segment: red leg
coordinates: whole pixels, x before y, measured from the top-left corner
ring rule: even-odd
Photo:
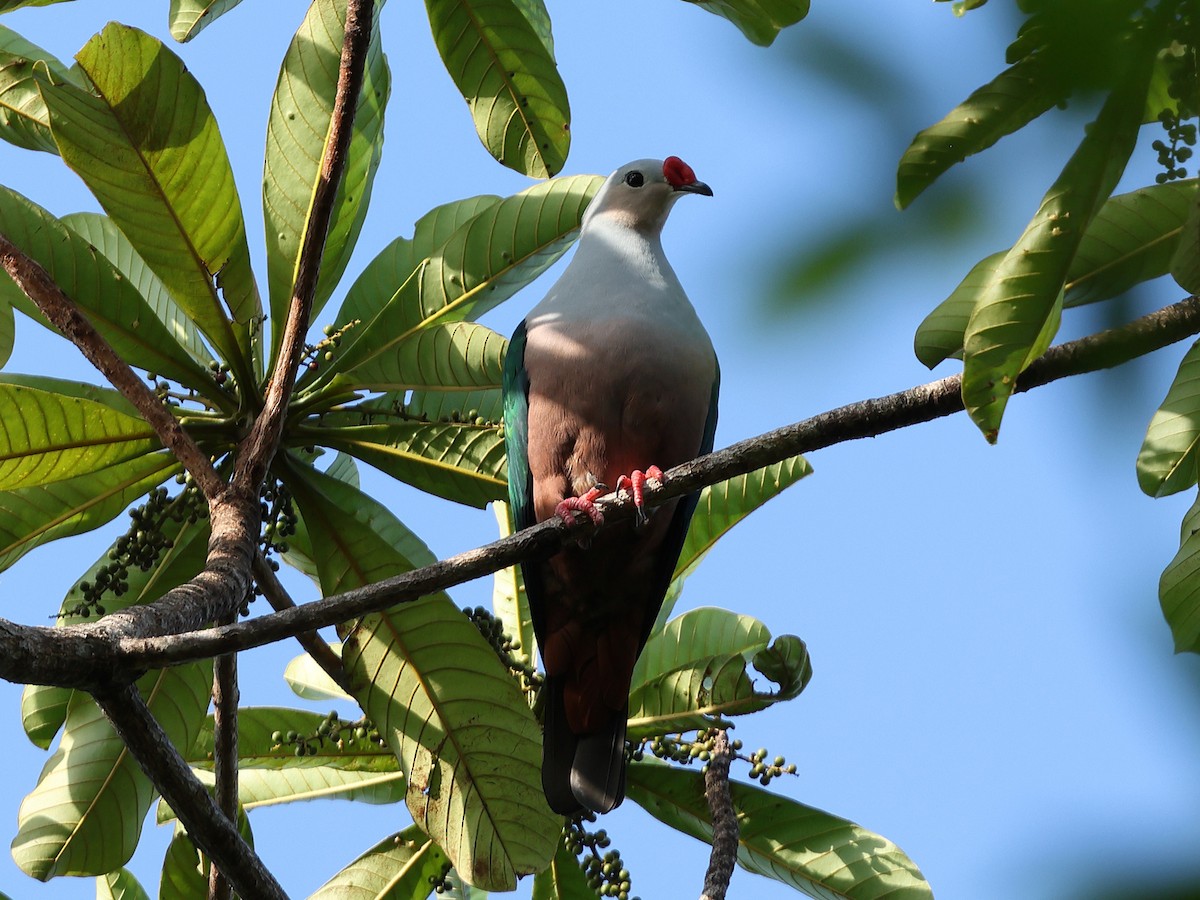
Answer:
[[[635,470],[628,476],[622,475],[617,482],[617,490],[629,490],[632,495],[637,515],[638,524],[645,524],[649,517],[644,510],[644,486],[649,482],[661,484],[665,481],[665,476],[661,469],[655,465],[651,465],[645,471]]]
[[[555,513],[569,528],[578,524],[575,515],[576,511],[586,513],[595,525],[600,525],[603,521],[603,513],[595,506],[594,500],[607,492],[606,488],[598,486],[590,489],[584,494],[576,497],[568,497],[559,502],[555,509]]]

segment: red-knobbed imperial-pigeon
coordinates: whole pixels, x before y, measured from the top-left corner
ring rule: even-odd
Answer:
[[[670,583],[697,500],[696,495],[670,501],[646,516],[639,507],[643,484],[666,469],[712,450],[716,422],[719,370],[712,343],[662,250],[660,232],[676,200],[686,194],[713,194],[680,158],[632,161],[609,176],[585,212],[575,257],[549,292],[518,327],[509,345],[503,379],[510,499],[516,525],[523,528],[557,515],[572,524],[576,509],[598,518],[592,501],[611,487],[632,487],[639,509],[638,522],[600,531],[587,547],[570,546],[548,560],[523,565],[532,620],[545,670],[543,785],[550,806],[559,813],[608,812],[623,800],[625,789],[625,741],[631,675]]]

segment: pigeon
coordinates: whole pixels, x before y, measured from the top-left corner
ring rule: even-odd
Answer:
[[[559,814],[606,813],[621,803],[625,793],[626,734],[631,676],[669,587],[698,497],[676,498],[647,513],[641,499],[645,484],[663,480],[661,471],[711,451],[716,427],[719,369],[713,345],[662,250],[661,231],[676,200],[685,195],[713,195],[687,164],[673,157],[628,162],[608,177],[584,213],[575,255],[556,283],[516,329],[508,347],[504,371],[504,418],[511,510],[520,529],[556,516],[573,526],[578,513],[602,520],[593,500],[615,488],[632,492],[638,515],[632,522],[599,531],[588,543],[574,542],[547,560],[522,564],[531,616],[545,673],[541,704],[544,712],[542,785],[550,807]]]

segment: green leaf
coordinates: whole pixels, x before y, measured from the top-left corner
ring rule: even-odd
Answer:
[[[536,639],[522,572],[519,564],[496,571],[494,576],[493,595],[493,612],[503,624],[505,633],[512,635],[519,644],[514,650],[514,656],[532,666],[536,663]],[[501,499],[493,503],[493,509],[499,529],[499,538],[508,537],[515,531],[509,504]]]
[[[804,642],[791,636],[780,637],[781,649],[765,658],[772,678],[781,688],[774,692],[756,690],[747,663],[767,651],[771,636],[765,625],[754,618],[718,608],[708,607],[690,611],[669,622],[663,630],[651,637],[638,660],[631,681],[629,728],[630,739],[710,727],[714,718],[746,714],[798,695],[812,675]]]
[[[1196,192],[1196,179],[1191,179],[1181,185],[1190,188],[1187,195],[1191,198],[1175,250],[1169,264],[1171,273],[1177,283],[1194,296],[1200,293],[1200,196]]]
[[[303,653],[291,660],[285,668],[284,679],[295,694],[303,699],[314,701],[336,700],[354,702],[352,698],[315,662],[309,654]],[[340,658],[341,650],[341,643],[330,643],[330,649]]]
[[[97,877],[97,900],[149,900],[149,896],[132,873],[126,869],[122,868]]]
[[[372,421],[372,414],[346,413],[328,414],[321,425],[296,427],[289,436],[289,442],[297,447],[315,443],[345,452],[417,488],[450,500],[482,508],[490,501],[503,498],[507,491],[505,448],[500,428],[495,425],[448,422],[424,422],[402,419],[384,424],[341,424],[353,420]]]
[[[303,237],[311,220],[316,186],[321,179],[321,163],[329,138],[338,77],[346,11],[346,0],[317,0],[311,7],[284,56],[268,119],[263,181],[263,202],[271,315],[276,327],[272,328],[272,359],[278,351],[300,262]],[[352,252],[368,208],[374,177],[382,155],[384,114],[390,90],[390,75],[380,44],[378,2],[362,86],[355,114],[346,168],[334,200],[312,311],[314,321],[339,281]]]
[[[72,698],[60,744],[47,762],[33,791],[23,799],[18,816],[18,831],[12,843],[13,858],[26,874],[43,881],[58,875],[95,875],[111,871],[129,859],[137,845],[141,827],[155,795],[152,785],[94,702],[86,694],[78,693]],[[212,674],[211,662],[188,664],[146,674],[137,684],[151,711],[176,747],[191,747],[208,705]]]
[[[64,2],[64,0],[0,0],[0,13],[6,12],[25,7],[45,6],[60,2]]]
[[[750,41],[761,46],[770,46],[781,30],[803,19],[809,11],[809,0],[686,0],[699,7],[727,19],[737,26]]]
[[[12,304],[4,298],[4,284],[0,282],[0,369],[7,364],[11,356],[15,341],[15,324]],[[11,285],[14,289],[16,285]]]
[[[220,393],[214,390],[208,367],[214,360],[194,322],[174,301],[164,283],[145,262],[122,232],[109,217],[92,213],[73,213],[62,218],[61,223],[89,242],[92,248],[104,256],[118,272],[131,282],[150,308],[171,334],[174,341],[205,369],[206,375],[197,383],[188,384],[209,396]]]
[[[811,897],[856,900],[930,900],[933,892],[918,868],[895,844],[848,821],[773,793],[734,781],[730,787],[740,829],[737,861],[745,870],[775,879]],[[701,773],[643,761],[628,766],[629,796],[660,821],[700,840],[711,843],[712,827]]]
[[[335,875],[315,892],[308,900],[409,900],[426,897],[432,889],[433,882],[440,878],[448,861],[446,856],[418,826],[414,825],[379,842]]]
[[[35,547],[52,540],[89,531],[111,520],[135,499],[182,469],[173,455],[163,452],[143,456],[93,472],[38,486],[0,491],[0,570],[4,569]]]
[[[42,94],[50,112],[52,130],[64,161],[81,176],[103,207],[192,318],[246,382],[252,381],[249,344],[261,310],[250,262],[240,203],[226,151],[202,90],[179,58],[155,39],[135,29],[111,23],[76,55],[78,61],[95,86],[99,96],[69,86],[43,87]],[[226,317],[226,306],[237,327]]]
[[[210,529],[206,519],[191,520],[170,518],[160,528],[170,544],[163,549],[156,565],[147,570],[131,566],[126,580],[127,590],[119,596],[109,591],[102,598],[106,614],[156,600],[171,588],[191,578],[201,570],[205,562]],[[26,685],[23,691],[21,709],[25,733],[35,745],[47,749],[63,724],[74,690],[42,685]],[[60,606],[56,622],[60,627],[89,621],[77,612],[85,598],[80,586],[85,581],[95,584],[99,572],[112,564],[109,553],[115,551],[118,544],[114,541],[67,592]]]
[[[200,386],[212,378],[176,341],[134,284],[113,266],[88,240],[67,227],[45,210],[14,192],[0,186],[0,231],[17,247],[46,270],[55,282],[82,310],[92,324],[123,358],[132,365],[186,384]],[[16,307],[39,323],[54,330],[33,304],[17,291]],[[0,280],[11,284],[6,275],[0,275]]]
[[[426,7],[435,42],[447,70],[467,102],[478,134],[486,149],[503,164],[533,178],[549,178],[563,167],[570,145],[570,113],[566,90],[547,44],[514,0],[427,0]]]
[[[188,42],[215,20],[238,5],[242,0],[171,0],[169,15],[169,26],[172,37],[179,42]]]
[[[535,876],[532,889],[532,900],[593,900],[597,894],[589,887],[586,877],[576,857],[561,842],[549,867]]]
[[[508,343],[504,337],[482,325],[467,321],[430,325],[393,346],[391,352],[374,356],[338,379],[339,389],[382,391],[437,390],[459,391],[502,388],[503,358]]]
[[[673,576],[673,583],[664,602],[652,633],[665,625],[678,598],[682,585],[720,538],[766,502],[812,472],[812,466],[801,456],[796,456],[754,471],[704,488],[701,492]]]
[[[1179,492],[1197,483],[1197,447],[1200,442],[1200,341],[1192,345],[1184,357],[1164,400],[1152,418],[1137,459],[1138,482],[1143,491],[1154,498]]]
[[[159,900],[208,900],[210,861],[202,856],[182,826],[177,823],[165,856],[160,878]],[[237,818],[238,829],[242,837],[250,847],[254,847],[254,838],[245,810],[239,807]]]
[[[1176,652],[1200,652],[1200,499],[1196,500],[1183,519],[1179,551],[1163,572],[1159,586],[1160,603],[1165,617],[1171,628]]]
[[[1019,373],[1035,358],[1034,347],[1051,341],[1061,303],[1061,292],[1084,231],[1119,179],[1136,141],[1152,56],[1143,52],[1134,71],[1109,98],[1077,149],[1043,199],[1039,210],[983,288],[971,315],[964,339],[963,400],[968,412],[990,442],[996,439],[1002,415]]]
[[[565,252],[578,230],[584,210],[603,180],[597,176],[572,176],[541,183],[506,199],[486,205],[475,215],[458,226],[369,320],[361,315],[362,324],[354,329],[355,337],[341,348],[332,363],[324,365],[314,384],[306,387],[310,393],[344,371],[352,384],[354,369],[381,355],[395,352],[396,347],[426,327],[478,318],[537,277]]]
[[[914,339],[914,351],[920,361],[931,369],[943,361],[953,356],[961,358],[966,327],[981,295],[993,282],[998,268],[1005,258],[1006,250],[990,255],[977,262],[952,293],[928,314],[918,327]]]
[[[58,150],[50,131],[48,114],[38,86],[39,79],[51,78],[57,81],[69,81],[83,88],[83,81],[76,70],[70,69],[51,54],[28,41],[12,30],[0,25],[0,138],[19,147],[57,154]]]
[[[343,645],[343,660],[360,704],[398,758],[408,782],[407,803],[414,818],[477,887],[512,889],[518,875],[537,872],[550,861],[562,824],[546,805],[540,782],[540,733],[531,711],[493,649],[445,595],[440,593],[360,620]],[[433,560],[431,552],[377,501],[317,471],[291,463],[286,480],[311,531],[323,539],[314,541],[322,589],[328,595],[401,573]]]
[[[980,87],[936,124],[918,133],[903,155],[898,166],[895,202],[898,208],[903,209],[950,167],[991,146],[1002,137],[1018,130],[1043,113],[1058,101],[1061,90],[1046,75],[1040,57],[1029,57],[1004,71],[989,83]]]
[[[161,446],[153,429],[142,419],[119,412],[102,403],[11,384],[0,384],[0,491],[45,484],[96,471],[157,450]]]

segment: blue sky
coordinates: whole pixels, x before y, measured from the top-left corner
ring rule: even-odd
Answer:
[[[796,762],[801,774],[774,783],[791,797],[857,821],[901,845],[944,898],[1069,898],[1099,874],[1151,883],[1186,868],[1200,842],[1198,660],[1175,657],[1156,599],[1158,574],[1174,553],[1187,496],[1152,502],[1138,491],[1132,466],[1146,425],[1185,347],[1113,373],[1054,385],[1014,399],[995,448],[961,416],[813,455],[816,472],[722,540],[688,585],[680,607],[727,605],[808,641],[816,674],[801,698],[740,722],[735,735]],[[935,192],[902,215],[890,206],[894,165],[910,138],[1000,69],[1013,19],[1001,0],[958,20],[946,4],[868,0],[854,4],[821,3],[769,51],[749,45],[730,24],[681,2],[551,3],[558,57],[571,96],[573,149],[565,171],[606,173],[631,158],[678,154],[716,194],[678,204],[665,233],[666,250],[715,342],[723,367],[718,447],[847,402],[894,391],[933,378],[911,354],[912,331],[978,258],[1013,241],[1081,134],[1081,117],[1059,112],[965,166],[933,192],[973,191],[962,227],[927,236]],[[350,276],[431,206],[474,193],[515,193],[529,182],[494,163],[475,138],[467,110],[437,59],[420,4],[392,2],[383,12],[384,42],[394,77],[384,158]],[[179,51],[205,87],[233,159],[260,281],[264,280],[258,188],[268,103],[282,55],[307,3],[249,0]],[[328,802],[254,812],[257,848],[294,896],[304,896],[364,849],[408,821],[404,809]],[[645,900],[698,894],[707,847],[668,832],[629,802],[605,821]],[[34,552],[0,577],[0,615],[32,624],[50,617],[77,572],[113,539],[110,529]],[[0,21],[67,59],[111,16],[166,39],[166,2],[79,2],[5,15]],[[861,219],[875,224],[865,239],[897,247],[801,305],[778,302],[780,272],[803,250]],[[368,482],[442,556],[493,537],[492,514],[448,505],[370,477]],[[57,159],[0,145],[0,181],[59,214],[97,206]],[[20,733],[17,687],[0,683],[1,821],[11,838],[19,798],[33,786],[44,757]],[[68,346],[21,322],[10,370],[96,378]],[[296,647],[283,645],[243,655],[243,702],[297,705],[278,674]],[[91,880],[36,884],[0,853],[0,889],[19,899],[94,897]],[[152,892],[170,830],[151,824],[132,866]],[[489,315],[484,322],[507,334],[546,289],[542,280]],[[730,897],[792,898],[792,890],[738,870]],[[1172,284],[1157,284],[1130,305],[1137,312],[1183,296]],[[822,73],[822,60],[843,66],[858,57],[859,89]],[[453,592],[462,604],[487,603],[491,584],[478,582]],[[1086,310],[1063,326],[1072,336],[1095,328],[1101,316]],[[1151,179],[1154,153],[1143,150],[1129,187]]]

